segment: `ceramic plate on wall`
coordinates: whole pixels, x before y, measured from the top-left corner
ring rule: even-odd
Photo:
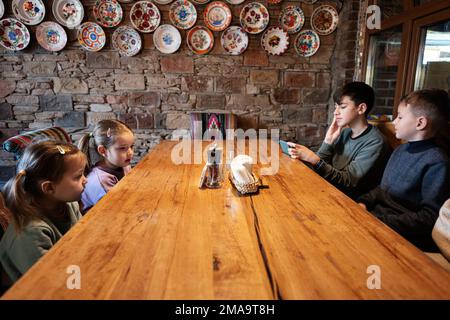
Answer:
[[[332,33],[337,27],[339,19],[338,13],[335,8],[329,5],[322,5],[315,9],[311,17],[311,26],[318,34],[323,35],[327,35]]]
[[[195,23],[197,19],[197,12],[194,5],[190,2],[186,0],[177,0],[170,6],[169,16],[171,21],[177,28],[182,29],[188,29],[192,27]]]
[[[173,0],[154,0],[155,2],[159,4],[164,5],[171,3]]]
[[[304,14],[299,6],[289,5],[284,8],[281,12],[280,17],[280,24],[283,29],[289,33],[295,33],[301,30],[304,24],[305,20]]]
[[[157,50],[163,53],[168,54],[174,53],[178,50],[181,45],[181,36],[179,31],[173,25],[165,24],[158,27],[155,31],[153,35],[153,41]]]
[[[68,27],[66,28],[72,29],[78,27],[81,23],[84,17],[84,10],[83,6],[79,0],[54,0],[52,10],[53,14],[58,22],[62,25]]]
[[[315,54],[316,53],[320,46],[320,40],[319,36],[315,31],[311,30],[305,30],[300,32],[295,41],[295,48],[298,54],[303,57],[309,57]]]
[[[0,21],[0,45],[9,50],[16,51],[22,50],[27,47],[30,41],[30,34],[26,26],[21,22],[15,19],[11,18],[7,18]]]
[[[121,55],[126,56],[134,56],[140,52],[142,45],[142,41],[140,36],[138,32],[134,29],[128,26],[121,26],[114,31],[112,38],[112,44],[114,49],[118,50]]]
[[[36,25],[43,21],[45,14],[45,6],[42,0],[12,0],[12,10],[14,14],[19,20],[25,24],[30,25]]]
[[[51,21],[47,21],[39,25],[36,30],[36,37],[39,44],[46,50],[54,52],[62,50],[66,46],[67,42],[67,35],[63,27],[56,23]]]
[[[195,3],[200,4],[205,4],[209,2],[211,0],[191,0]]]
[[[187,36],[187,42],[188,46],[191,50],[193,52],[197,54],[206,54],[213,48],[214,44],[214,37],[211,31],[205,27],[201,26],[197,26],[188,31]]]
[[[137,30],[144,33],[148,33],[152,32],[159,26],[161,19],[161,15],[159,10],[156,5],[149,1],[140,1],[135,3],[132,8],[130,12],[130,18],[133,25]]]
[[[205,8],[204,15],[204,22],[208,28],[214,31],[222,31],[226,29],[230,25],[232,18],[232,13],[229,7],[223,2],[216,1],[211,3]]]
[[[85,49],[89,51],[95,52],[101,50],[104,46],[106,42],[106,37],[104,32],[101,26],[95,23],[91,22],[85,22],[79,27],[78,32],[78,40],[81,46]]]
[[[266,52],[272,55],[280,55],[284,53],[288,49],[289,43],[289,37],[287,32],[280,27],[270,27],[263,35],[261,41],[262,46]]]
[[[238,55],[243,53],[247,49],[249,41],[248,36],[244,29],[238,26],[231,26],[222,33],[221,38],[221,42],[222,46],[227,53],[231,55]]]
[[[268,26],[269,22],[269,12],[265,6],[257,2],[253,2],[244,6],[240,14],[240,21],[241,25],[246,32],[252,34],[257,34],[262,32]]]
[[[4,14],[5,10],[5,8],[2,0],[0,0],[0,20]]]
[[[246,0],[227,0],[227,2],[233,5],[237,5],[242,3]]]
[[[122,21],[123,15],[123,11],[120,5],[117,0],[97,0],[93,8],[93,13],[94,17],[99,24],[104,27],[114,27],[118,25]]]

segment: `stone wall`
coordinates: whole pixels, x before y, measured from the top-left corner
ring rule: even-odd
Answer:
[[[220,33],[215,32],[215,44],[211,53],[203,56],[193,54],[186,45],[186,32],[181,31],[183,43],[178,53],[168,55],[162,54],[153,47],[152,34],[141,34],[144,43],[143,50],[136,57],[122,57],[112,49],[110,39],[114,29],[103,28],[107,34],[107,44],[101,52],[91,53],[82,50],[76,40],[76,31],[67,29],[69,40],[65,49],[59,53],[50,53],[41,48],[35,38],[35,27],[28,27],[33,37],[29,47],[19,52],[0,51],[0,128],[2,140],[21,131],[57,125],[67,128],[75,141],[91,126],[101,119],[118,118],[133,127],[137,138],[135,163],[162,139],[168,138],[173,129],[190,127],[189,116],[191,111],[215,109],[226,110],[238,114],[242,126],[254,126],[258,124],[260,128],[280,128],[283,138],[297,141],[310,146],[318,146],[323,138],[328,120],[332,93],[336,87],[353,78],[357,29],[359,1],[319,1],[313,5],[292,1],[274,5],[259,1],[267,6],[271,15],[270,26],[277,25],[281,8],[290,3],[300,4],[306,16],[305,30],[310,28],[310,17],[315,7],[325,3],[334,4],[340,11],[340,23],[336,32],[328,36],[321,36],[321,46],[317,54],[309,58],[302,58],[297,55],[292,44],[296,35],[291,36],[291,44],[288,51],[282,56],[268,56],[261,47],[260,42],[262,34],[249,36],[250,40],[249,49],[241,56],[227,56],[220,44]],[[7,168],[15,163],[10,154],[0,151],[0,165],[3,175],[11,175]],[[94,21],[92,14],[92,1],[82,1],[85,7],[85,20]],[[231,6],[233,13],[233,25],[239,25],[238,15],[243,5]],[[170,23],[167,5],[158,5],[163,16],[162,23]],[[120,25],[130,24],[129,17],[130,4],[121,4],[125,11],[124,20]],[[46,1],[47,5],[46,20],[55,21],[51,13],[51,1]],[[200,25],[205,5],[196,5]],[[12,17],[9,4],[5,16]]]

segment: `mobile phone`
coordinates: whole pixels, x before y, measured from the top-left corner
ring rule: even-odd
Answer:
[[[282,152],[290,156],[289,152],[289,148],[290,148],[287,142],[283,140],[280,140],[279,143],[282,149]]]

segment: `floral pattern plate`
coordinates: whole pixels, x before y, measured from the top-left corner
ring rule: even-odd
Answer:
[[[55,0],[53,3],[52,11],[58,23],[71,29],[78,27],[81,23],[84,17],[84,10],[83,6],[79,0],[61,0],[57,1]]]
[[[54,22],[47,21],[39,25],[36,30],[36,37],[39,44],[46,50],[54,52],[59,51],[63,49],[67,43],[67,35],[63,27],[58,24]]]
[[[173,53],[177,51],[181,45],[181,36],[179,31],[173,26],[168,24],[165,24],[158,27],[155,31],[153,35],[153,41],[157,49],[162,53],[169,54]]]
[[[204,12],[204,22],[208,28],[214,31],[222,31],[226,29],[230,25],[232,18],[232,13],[229,7],[223,2],[216,1],[209,4],[206,8]]]
[[[101,50],[104,46],[106,42],[106,37],[102,27],[95,23],[91,22],[85,22],[79,27],[78,32],[78,41],[82,47],[88,51],[95,52]]]
[[[1,19],[5,11],[4,5],[2,0],[0,0],[0,19]]]
[[[112,36],[112,44],[115,50],[119,51],[120,55],[132,57],[138,54],[141,49],[142,45],[142,41],[140,36],[138,32],[134,29],[128,26],[121,26],[115,30]]]
[[[15,19],[11,18],[7,18],[0,21],[0,45],[9,50],[17,51],[22,50],[27,47],[30,41],[30,34],[26,26],[21,22]]]
[[[295,48],[298,54],[299,55],[303,57],[309,57],[315,54],[316,53],[320,46],[320,40],[319,36],[315,31],[311,30],[303,30],[305,31],[300,32],[295,41]]]
[[[174,26],[180,29],[188,29],[192,27],[196,23],[197,17],[197,12],[194,5],[190,2],[186,0],[176,0],[170,7],[169,15],[170,19]]]
[[[120,5],[117,0],[97,0],[93,8],[93,13],[94,17],[99,24],[104,27],[114,27],[118,25],[122,21],[123,15],[123,11]]]
[[[262,32],[268,26],[269,22],[269,12],[265,6],[257,2],[253,2],[244,6],[240,14],[240,23],[244,30],[248,33],[253,34],[257,34]]]
[[[243,53],[247,49],[249,41],[248,36],[244,29],[238,26],[231,26],[223,32],[221,38],[221,42],[222,46],[227,53],[231,55],[238,55]]]
[[[300,31],[303,26],[305,21],[305,17],[303,11],[299,6],[290,5],[285,7],[282,11],[280,15],[280,24],[282,28],[286,31],[291,34]]]
[[[188,46],[194,53],[199,54],[206,54],[213,48],[214,44],[214,36],[210,30],[202,26],[197,26],[188,31],[187,36],[187,42]]]
[[[321,5],[313,11],[311,18],[311,26],[318,34],[323,35],[327,35],[332,33],[336,29],[338,24],[339,18],[338,14],[335,8],[329,5]]]
[[[280,27],[270,27],[263,35],[261,41],[262,46],[266,52],[272,55],[280,55],[284,53],[288,49],[289,43],[289,37],[286,31],[285,31]]]
[[[159,10],[156,5],[149,1],[140,1],[135,3],[131,9],[130,14],[131,21],[134,27],[139,31],[143,33],[149,33],[154,31],[159,25],[161,21],[161,15]]]
[[[42,0],[13,0],[12,5],[12,10],[17,19],[25,24],[30,25],[36,25],[40,23],[44,19],[45,13],[45,6]]]

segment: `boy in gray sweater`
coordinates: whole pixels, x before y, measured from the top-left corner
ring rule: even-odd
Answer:
[[[432,230],[439,214],[439,209],[450,196],[450,163],[446,154],[437,146],[435,136],[448,120],[449,104],[447,93],[442,90],[420,90],[412,93],[402,100],[398,108],[398,115],[394,122],[397,138],[408,142],[398,147],[391,156],[383,175],[381,185],[359,198],[359,203],[375,216],[422,250],[434,252],[438,250],[432,239]]]
[[[374,92],[372,88],[363,82],[351,82],[344,86],[337,96],[333,120],[327,132],[324,140],[317,154],[304,146],[289,142],[291,157],[299,159],[311,165],[317,173],[354,199],[378,185],[380,181],[386,163],[390,154],[390,149],[381,133],[377,128],[370,125],[366,119],[373,106],[374,102]]]

